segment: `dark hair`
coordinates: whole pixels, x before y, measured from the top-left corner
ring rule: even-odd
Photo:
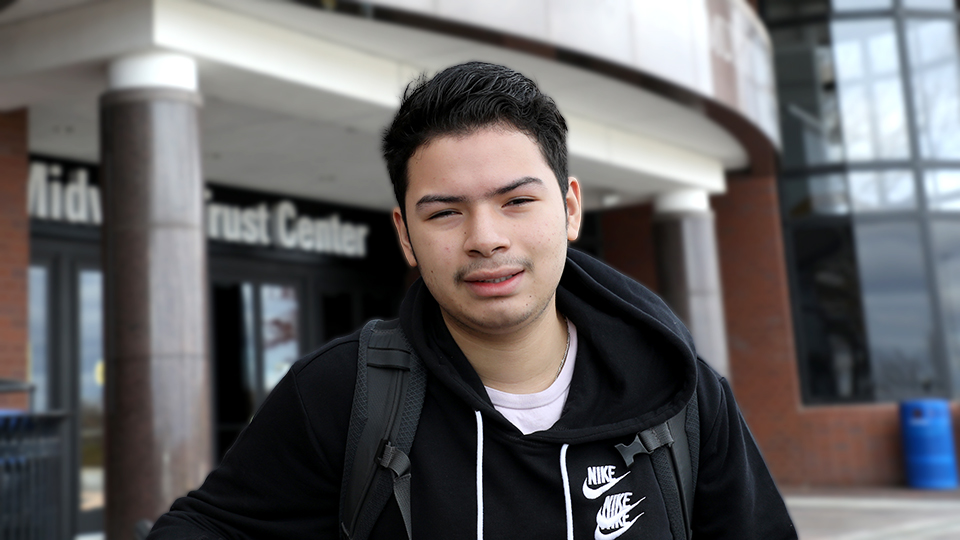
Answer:
[[[507,124],[526,134],[536,141],[546,162],[555,174],[565,201],[568,185],[566,134],[567,126],[553,99],[541,92],[536,83],[518,72],[500,65],[474,61],[446,68],[430,79],[423,75],[406,87],[398,112],[383,134],[382,149],[397,201],[405,218],[404,200],[408,185],[408,162],[417,149],[436,138],[447,135],[466,135],[478,129],[497,124]]]

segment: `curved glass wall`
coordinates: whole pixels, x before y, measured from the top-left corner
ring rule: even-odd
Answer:
[[[960,48],[957,0],[766,0],[760,7],[773,39],[783,145],[779,183],[804,401],[810,403],[893,401],[927,396],[960,397]]]

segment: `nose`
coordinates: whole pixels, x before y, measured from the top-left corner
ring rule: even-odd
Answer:
[[[507,228],[503,216],[499,216],[496,212],[487,210],[477,210],[469,215],[465,232],[464,250],[473,256],[489,257],[499,251],[505,251],[510,245],[509,237],[506,233]]]

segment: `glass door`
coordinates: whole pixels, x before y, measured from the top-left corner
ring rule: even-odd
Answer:
[[[216,457],[220,459],[252,417],[257,407],[303,353],[302,325],[303,313],[303,288],[302,284],[251,280],[217,280],[212,283],[212,348],[215,401],[215,432]]]
[[[76,273],[77,315],[78,333],[77,364],[79,372],[78,406],[76,415],[78,424],[80,473],[79,480],[79,505],[81,530],[100,530],[102,526],[102,515],[104,507],[104,400],[103,395],[104,379],[103,330],[103,285],[102,272],[98,269],[80,267]]]
[[[49,344],[51,320],[50,305],[50,268],[48,264],[31,264],[28,271],[28,312],[29,328],[28,371],[29,381],[33,386],[30,402],[31,411],[42,412],[52,410],[51,393],[52,388]]]
[[[63,436],[63,506],[71,509],[67,516],[67,529],[74,534],[96,533],[103,530],[104,495],[104,462],[103,395],[104,373],[103,348],[103,286],[97,246],[91,243],[36,239],[31,243],[32,258],[28,273],[29,371],[34,388],[30,405],[34,411],[65,411],[69,413]]]

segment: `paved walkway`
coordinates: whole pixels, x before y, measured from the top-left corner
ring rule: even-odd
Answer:
[[[853,490],[833,491],[825,490],[807,491],[784,489],[784,493],[788,507],[799,532],[800,540],[960,540],[960,491],[934,492],[911,490]]]

